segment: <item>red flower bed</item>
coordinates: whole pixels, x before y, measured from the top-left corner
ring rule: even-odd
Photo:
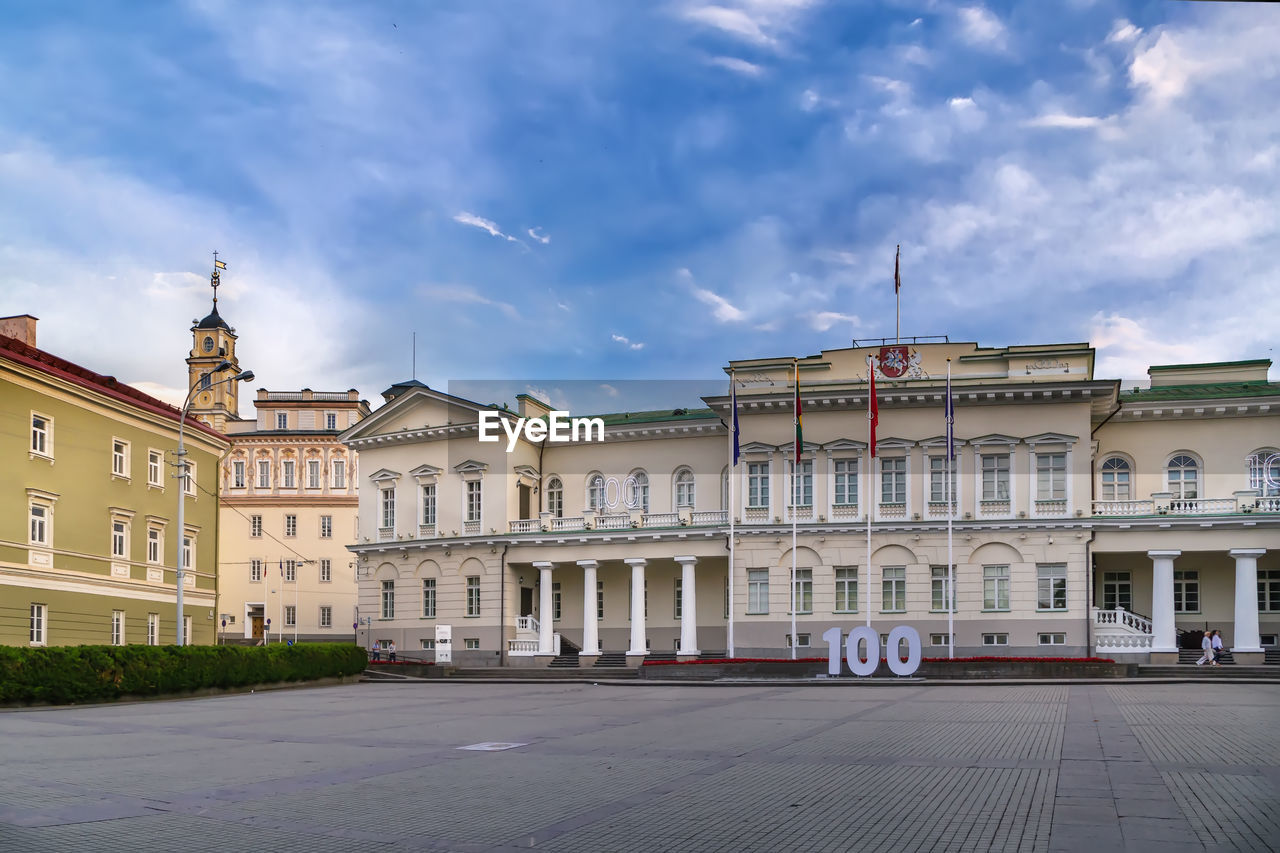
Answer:
[[[921,658],[922,663],[1006,662],[1099,663],[1114,663],[1115,660],[1095,657],[1079,658],[1051,657],[1012,657],[978,656],[958,658]],[[727,664],[742,663],[826,663],[828,658],[744,658],[698,659],[685,661],[673,660],[646,660],[644,666]],[[881,658],[880,663],[887,663],[887,658]],[[847,658],[842,658],[842,662],[847,662]]]

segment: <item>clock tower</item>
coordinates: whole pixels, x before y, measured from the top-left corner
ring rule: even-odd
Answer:
[[[238,419],[238,381],[217,382],[239,371],[235,331],[219,314],[217,304],[217,289],[220,285],[220,270],[226,270],[225,263],[218,260],[215,252],[215,265],[210,282],[213,289],[213,304],[211,312],[201,320],[192,320],[193,346],[186,360],[189,368],[188,389],[196,388],[190,408],[190,414],[222,433],[226,431],[227,421]],[[212,372],[224,360],[233,364],[232,369],[218,373]]]

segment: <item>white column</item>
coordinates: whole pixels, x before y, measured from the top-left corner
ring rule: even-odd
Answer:
[[[629,655],[647,655],[644,593],[646,558],[628,558],[623,561],[631,567],[631,626]]]
[[[1236,561],[1235,587],[1234,638],[1233,652],[1263,652],[1260,644],[1258,598],[1257,593],[1257,558],[1265,553],[1265,549],[1233,549],[1228,552]]]
[[[681,627],[679,655],[694,655],[699,654],[697,643],[696,595],[694,567],[697,561],[697,556],[676,556],[674,560],[682,566],[682,584]]]
[[[539,582],[540,586],[539,619],[538,654],[544,655],[553,653],[553,623],[554,611],[552,574],[553,564],[549,562],[534,562],[532,566],[540,571]]]
[[[1173,560],[1181,554],[1181,550],[1153,550],[1147,552],[1153,563],[1152,599],[1151,612],[1153,635],[1152,652],[1177,652],[1176,635],[1174,615],[1173,576]]]
[[[579,560],[576,564],[583,568],[584,595],[583,602],[583,643],[580,655],[600,655],[598,632],[596,588],[597,588],[597,574],[598,560]]]

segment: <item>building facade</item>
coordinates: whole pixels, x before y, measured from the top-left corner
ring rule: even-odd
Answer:
[[[0,642],[8,645],[171,644],[177,640],[176,586],[178,558],[184,559],[184,610],[188,643],[213,642],[218,538],[217,468],[227,440],[204,424],[188,419],[183,435],[191,475],[185,484],[177,480],[178,410],[133,388],[37,348],[35,317],[0,318],[0,456],[4,461],[0,493]],[[184,530],[176,529],[177,501],[185,500]]]
[[[1267,382],[1268,362],[1152,367],[1149,388],[1122,392],[1119,380],[1093,377],[1094,351],[1086,344],[985,348],[969,343],[884,344],[804,357],[734,361],[740,457],[730,465],[731,397],[706,397],[704,409],[606,414],[603,441],[489,443],[478,440],[480,417],[546,419],[547,407],[525,396],[514,410],[472,403],[409,382],[388,389],[386,404],[340,438],[362,457],[358,566],[363,644],[395,642],[403,652],[430,656],[437,626],[449,625],[456,664],[535,664],[567,649],[592,662],[601,654],[692,656],[707,653],[778,657],[796,653],[826,656],[825,632],[870,623],[884,639],[897,624],[917,629],[927,655],[1125,655],[1143,661],[1176,657],[1179,630],[1221,628],[1241,661],[1259,660],[1280,629],[1280,384]],[[944,406],[948,365],[953,375],[955,462],[948,461]],[[875,371],[878,421],[874,455],[870,443],[868,370]],[[802,403],[802,443],[796,464],[795,378]]]

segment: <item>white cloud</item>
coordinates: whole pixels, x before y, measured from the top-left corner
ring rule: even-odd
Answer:
[[[494,237],[498,237],[514,243],[522,243],[519,239],[501,231],[495,222],[468,212],[459,212],[452,217],[455,222],[484,230]]]
[[[694,287],[693,292],[697,299],[713,308],[713,315],[717,321],[724,323],[731,322],[739,322],[745,319],[745,313],[722,297],[711,291],[698,287]]]
[[[611,334],[612,340],[625,346],[631,350],[639,350],[645,348],[645,343],[641,342],[632,342],[628,337],[616,334]]]
[[[619,390],[615,387],[606,383],[600,383],[599,388],[612,398],[617,398],[620,394]]]
[[[182,407],[186,401],[187,389],[166,386],[150,381],[138,381],[127,383],[132,387],[176,407]]]
[[[1003,51],[1007,40],[1007,32],[1002,22],[992,13],[983,6],[961,7],[957,12],[961,28],[961,36],[971,45]]]
[[[1024,122],[1025,126],[1045,128],[1080,129],[1098,128],[1104,124],[1105,119],[1093,116],[1080,116],[1061,113],[1050,113],[1033,118]]]
[[[751,45],[776,51],[782,51],[784,37],[793,29],[796,17],[810,5],[813,0],[723,0],[718,5],[699,2],[686,4],[678,14],[686,20],[716,30],[728,36]]]
[[[1126,43],[1134,41],[1142,34],[1143,30],[1137,27],[1125,19],[1118,19],[1114,24],[1113,28],[1105,40],[1109,43]]]
[[[902,61],[924,67],[931,67],[934,61],[931,53],[921,45],[906,45],[901,49],[900,54]]]
[[[712,5],[694,7],[685,10],[683,14],[686,19],[712,27],[747,42],[761,46],[771,47],[777,43],[776,39],[766,34],[762,28],[761,23],[741,10]]]
[[[743,76],[758,77],[763,73],[764,67],[739,58],[726,56],[714,56],[706,60],[708,64],[719,67]]]
[[[1130,81],[1134,88],[1145,89],[1156,103],[1168,102],[1180,96],[1186,89],[1193,75],[1204,65],[1186,56],[1178,39],[1169,33],[1163,32],[1153,45],[1136,53],[1130,68]]]
[[[518,318],[519,313],[513,305],[486,297],[471,286],[458,284],[431,284],[422,286],[419,291],[421,296],[429,300],[440,302],[481,305],[495,307],[512,319]]]
[[[1145,378],[1148,367],[1153,364],[1192,363],[1205,360],[1203,343],[1165,335],[1156,330],[1149,329],[1150,321],[1140,321],[1114,313],[1098,312],[1091,318],[1089,340],[1097,351],[1096,376],[1110,378],[1133,379]]]
[[[541,229],[537,227],[527,229],[527,233],[531,238],[540,243],[545,245],[550,243],[552,238],[548,235],[538,233]]]
[[[828,263],[850,266],[854,265],[858,262],[858,258],[856,254],[852,252],[843,250],[823,249],[813,251],[812,255],[814,258]]]
[[[861,325],[861,321],[856,315],[852,315],[828,311],[814,312],[809,315],[808,320],[812,328],[818,332],[825,332],[837,325],[847,323],[854,327]]]
[[[955,97],[948,100],[948,105],[957,126],[961,129],[967,131],[974,131],[984,127],[988,116],[975,102],[971,97]]]

